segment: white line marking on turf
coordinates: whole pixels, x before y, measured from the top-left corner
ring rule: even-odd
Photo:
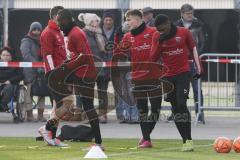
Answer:
[[[109,158],[110,157],[121,156],[127,155],[131,155],[145,153],[151,152],[152,153],[162,151],[170,151],[179,150],[180,152],[181,148],[177,147],[173,147],[175,148],[165,148],[157,150],[145,149],[147,150],[139,149],[137,151],[133,152],[115,153],[111,154],[107,154]],[[209,144],[205,145],[194,145],[194,148],[198,148],[211,146],[214,144]],[[139,152],[140,151],[142,152]]]
[[[138,151],[132,152],[116,153],[108,154],[106,153],[108,157],[109,158],[119,156],[132,155],[144,153],[153,153],[155,154],[160,152],[158,151],[172,151],[178,150],[180,153],[181,148],[179,147],[174,147],[172,148],[165,148],[157,150],[147,149],[146,150],[140,149],[136,150]],[[212,146],[214,144],[208,144],[204,145],[194,145],[194,148],[199,148]],[[84,160],[84,158],[78,157],[76,158],[72,158],[67,160]],[[108,148],[111,149],[119,149],[121,148],[111,147],[107,147],[106,149],[108,152]],[[81,147],[81,149],[83,148],[87,148],[85,147]],[[142,156],[146,157],[145,155]],[[123,146],[122,148],[124,148]],[[128,149],[127,147],[126,149]],[[163,153],[161,152],[159,153]],[[139,154],[138,156],[140,156]]]

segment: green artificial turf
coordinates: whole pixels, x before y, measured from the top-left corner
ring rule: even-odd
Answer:
[[[104,139],[105,152],[109,159],[118,160],[171,160],[240,160],[240,154],[238,154],[233,151],[227,154],[220,154],[215,152],[212,147],[213,140],[195,140],[194,143],[195,147],[195,151],[193,152],[184,153],[180,151],[182,145],[180,140],[152,140],[154,147],[150,149],[137,149],[136,146],[138,140],[134,139]],[[37,141],[33,138],[6,138],[2,137],[0,140],[0,160],[81,160],[87,152],[86,148],[91,145],[91,143],[79,142],[65,142],[70,144],[70,148],[63,148],[47,146],[43,141]]]

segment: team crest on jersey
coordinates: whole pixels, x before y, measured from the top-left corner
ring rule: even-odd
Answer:
[[[144,34],[144,37],[145,39],[150,38],[150,34],[146,33],[148,34]]]
[[[180,43],[181,39],[181,37],[175,37],[176,42],[179,43]]]
[[[130,37],[130,42],[134,42],[135,41],[134,37]]]

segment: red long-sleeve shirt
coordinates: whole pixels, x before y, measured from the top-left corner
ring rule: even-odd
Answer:
[[[160,77],[161,76],[161,72],[159,68],[159,64],[157,63],[156,65],[151,62],[150,59],[150,52],[152,44],[152,37],[153,35],[156,31],[156,29],[151,27],[146,27],[142,32],[134,36],[130,32],[125,34],[122,40],[122,44],[124,44],[125,42],[125,46],[129,46],[131,47],[129,48],[130,54],[132,65],[131,64],[132,69],[132,73],[131,73],[133,81],[134,80],[147,80],[156,79]],[[126,43],[130,43],[129,45],[126,45]]]
[[[189,55],[191,54],[194,47],[195,47],[195,43],[190,32],[186,29],[181,27],[177,27],[177,31],[175,36],[162,42],[159,41],[160,37],[160,33],[157,31],[154,33],[152,41],[152,47],[150,56],[152,61],[155,62],[159,61],[160,57],[161,58],[164,68],[165,66],[168,70],[164,75],[168,77],[171,76],[177,75],[184,72],[190,71],[188,59],[189,59]]]
[[[81,61],[84,63],[86,63],[78,69],[75,73],[76,76],[80,78],[82,78],[95,79],[96,77],[96,67],[95,67],[93,58],[88,41],[84,32],[78,27],[76,26],[72,28],[72,29],[68,35],[68,42],[67,47],[68,49],[71,53],[71,59],[77,58],[76,57],[81,53],[90,56],[85,56],[83,60]]]

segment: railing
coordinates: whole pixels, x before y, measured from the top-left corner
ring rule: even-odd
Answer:
[[[240,95],[239,74],[240,54],[225,54],[211,53],[201,54],[200,59],[203,64],[205,70],[203,79],[198,81],[198,113],[196,117],[196,125],[198,119],[201,114],[203,114],[203,110],[222,110],[227,111],[240,110]],[[205,103],[201,104],[201,88],[203,93],[204,102]]]

